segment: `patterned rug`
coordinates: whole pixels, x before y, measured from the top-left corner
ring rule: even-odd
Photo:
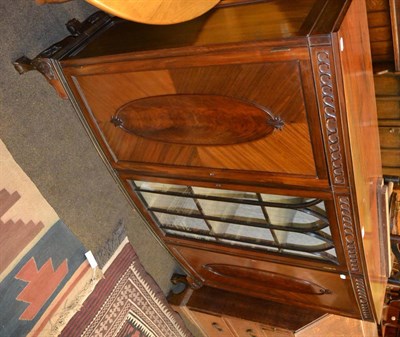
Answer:
[[[69,322],[61,333],[62,337],[78,336],[107,337],[186,337],[192,336],[186,328],[178,315],[169,306],[161,290],[143,268],[132,246],[125,240],[120,247],[108,265],[103,268],[104,277],[97,285],[93,292],[84,303],[81,309]]]
[[[15,161],[3,143],[0,140],[0,336],[21,337],[28,336],[33,337],[44,336],[49,337],[56,336],[63,326],[60,321],[66,322],[72,313],[64,311],[66,307],[78,307],[95,286],[96,279],[85,257],[86,249],[82,244],[59,218],[54,210],[45,199],[35,185]],[[76,294],[81,294],[79,300]]]
[[[99,254],[102,269],[92,269],[85,257],[86,249],[79,240],[59,218],[57,214],[41,194],[35,185],[16,162],[0,139],[0,337],[55,337],[60,335],[66,337],[90,336],[97,337],[190,337],[191,335],[178,317],[169,306],[161,290],[143,268],[127,239],[124,231],[118,229],[106,244],[104,251]]]

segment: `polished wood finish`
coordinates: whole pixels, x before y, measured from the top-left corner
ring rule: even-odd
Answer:
[[[229,263],[227,263],[227,255],[188,247],[169,245],[174,255],[184,262],[185,267],[190,269],[194,275],[206,285],[259,298],[270,299],[278,302],[305,307],[318,310],[324,310],[358,318],[359,314],[358,307],[353,293],[350,279],[344,273],[342,279],[339,274],[307,269],[261,261],[233,256],[229,256]],[[255,283],[253,279],[272,279],[278,274],[293,278],[289,285],[281,284],[278,288],[268,287],[268,283]],[[212,264],[224,266],[237,273],[240,277],[233,277],[233,273],[228,275],[209,271]],[[297,292],[295,289],[303,282],[302,288],[310,287],[309,279],[313,281],[312,287],[321,291],[316,293],[306,292]],[[244,269],[248,270],[250,275],[247,279],[240,276]],[[295,288],[290,290],[290,284]]]
[[[282,129],[284,125],[283,121],[276,117],[266,108],[223,96],[213,95],[200,95],[177,94],[173,95],[154,96],[130,102],[121,107],[111,119],[114,125],[121,128],[125,131],[141,137],[165,143],[172,143],[188,145],[219,145],[238,144],[252,141],[262,138],[272,133],[274,129]]]
[[[160,27],[124,21],[118,22],[112,27],[78,53],[75,57],[80,58],[95,57],[126,53],[189,47],[213,46],[222,44],[276,40],[283,38],[295,38],[312,30],[315,19],[311,10],[315,1],[304,1],[293,3],[283,1],[273,2],[263,2],[239,6],[233,6],[211,11],[202,17],[177,25],[169,25]],[[125,42],[121,43],[113,37],[118,35],[120,40]],[[326,0],[322,0],[321,4],[330,2]],[[328,33],[329,26],[324,32]]]
[[[230,264],[208,264],[203,266],[207,271],[220,277],[237,280],[245,282],[249,282],[255,287],[259,289],[264,289],[264,291],[275,290],[287,292],[294,292],[300,294],[320,295],[330,293],[330,290],[322,287],[317,284],[304,279],[299,279],[295,277],[276,272],[266,271],[245,267],[229,265]]]
[[[376,324],[369,322],[348,318],[338,316],[334,315],[326,315],[310,326],[304,329],[297,334],[296,337],[323,336],[327,337],[346,336],[374,337],[378,337],[379,336]]]
[[[167,300],[179,313],[193,322],[206,336],[215,337],[220,333],[224,336],[247,337],[251,336],[264,337],[299,337],[322,336],[334,337],[344,335],[352,336],[377,337],[378,333],[376,324],[354,319],[333,315],[327,315],[322,312],[314,311],[307,309],[301,309],[291,306],[285,306],[279,303],[263,300],[259,298],[246,297],[242,295],[208,287],[204,287],[196,291],[188,290],[178,294],[170,293]],[[221,328],[216,332],[217,327]]]
[[[361,231],[363,250],[359,252],[364,255],[368,265],[367,284],[358,277],[358,271],[354,270],[355,285],[360,287],[358,295],[364,299],[370,296],[374,306],[377,320],[379,320],[384,298],[384,294],[387,277],[383,271],[382,265],[386,262],[381,260],[380,248],[376,241],[379,236],[378,220],[379,212],[377,205],[377,194],[382,173],[376,107],[374,103],[375,92],[373,83],[372,62],[369,53],[368,29],[366,20],[361,19],[361,14],[366,10],[364,1],[354,1],[349,10],[350,14],[345,18],[337,37],[343,41],[343,49],[340,53],[340,57],[346,110],[346,114],[342,116],[348,130],[347,146],[352,153],[352,161],[347,163],[353,178],[353,194],[347,198],[354,201],[358,211],[352,220],[357,225],[354,230]],[[366,316],[371,309],[364,306],[361,301],[361,309]],[[366,287],[370,287],[371,292],[365,291]]]
[[[224,4],[192,21],[165,27],[144,25],[96,14],[81,24],[75,21],[68,25],[73,35],[62,43],[54,45],[47,54],[59,85],[68,96],[106,163],[156,235],[187,271],[190,284],[195,289],[204,285],[300,307],[316,309],[369,321],[380,320],[385,281],[383,273],[385,261],[381,261],[385,247],[378,219],[383,219],[379,211],[377,194],[381,192],[381,168],[377,120],[365,5],[362,0],[301,0],[294,2],[280,0]],[[323,199],[336,257],[332,260],[246,247],[236,247],[223,242],[208,242],[195,237],[188,238],[164,232],[148,207],[132,188],[131,179],[152,182]],[[32,64],[19,61],[20,70],[28,70]],[[397,140],[388,137],[391,145]]]
[[[193,19],[203,14],[218,4],[219,0],[203,0],[201,1],[193,0],[117,0],[86,0],[86,1],[102,10],[111,14],[128,20],[149,24],[156,24],[160,25],[175,24]]]
[[[187,289],[183,293],[175,294],[171,292],[168,296],[168,300],[174,309],[194,322],[206,336],[218,336],[215,323],[224,330],[219,333],[225,333],[229,336],[248,336],[252,333],[257,336],[293,336],[304,327],[324,316],[323,311],[315,311],[308,309],[302,309],[291,306],[286,306],[276,302],[269,301],[254,297],[250,297],[239,294],[205,286],[198,290],[194,291]]]
[[[295,61],[275,64],[213,65],[211,59],[208,66],[200,67],[175,68],[124,73],[108,73],[105,69],[104,74],[79,76],[73,82],[90,108],[95,123],[100,127],[105,139],[107,148],[111,150],[110,157],[119,163],[136,162],[191,167],[204,167],[210,169],[230,169],[293,174],[316,177],[316,168],[307,121],[306,106],[302,96],[302,80],[299,63]],[[128,115],[135,116],[135,123],[140,123],[138,117],[166,115],[159,109],[168,109],[173,112],[174,105],[178,109],[174,116],[170,115],[166,121],[157,120],[164,125],[148,127],[147,135],[143,138],[145,131],[138,131],[139,126],[130,126],[136,128],[137,132],[124,132],[130,127],[116,128],[112,118],[121,118],[121,122],[130,123]],[[271,133],[274,129],[272,125],[275,117],[282,121],[282,130]],[[191,110],[192,118],[185,112],[196,102],[197,110]],[[229,124],[220,119],[229,109]],[[252,128],[254,131],[252,139],[237,133],[250,133]],[[208,106],[219,102],[220,107],[209,111]],[[293,148],[291,140],[295,138],[299,147]],[[140,116],[134,110],[135,104],[142,111]],[[177,119],[178,113],[182,113],[187,120]],[[281,75],[285,70],[290,72],[283,80]],[[175,119],[179,123],[171,127],[167,126]],[[206,132],[214,132],[214,140]],[[261,81],[264,85],[253,90]],[[176,106],[176,100],[180,100],[180,106]],[[231,135],[223,135],[228,129]],[[142,105],[147,104],[146,113]],[[183,139],[183,134],[187,134],[187,140]],[[247,61],[251,61],[251,56],[247,56]],[[233,111],[232,104],[238,106]],[[153,139],[156,132],[158,139]],[[261,131],[254,129],[256,125]]]

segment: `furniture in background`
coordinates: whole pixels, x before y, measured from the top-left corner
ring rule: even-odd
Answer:
[[[194,20],[179,24],[159,27],[129,22],[98,12],[83,22],[71,21],[67,26],[72,35],[52,46],[32,60],[22,57],[14,63],[20,73],[35,69],[42,73],[62,97],[70,99],[100,154],[132,203],[141,212],[156,236],[188,273],[188,280],[193,288],[205,286],[243,295],[374,322],[380,320],[389,270],[388,227],[386,222],[387,194],[382,178],[377,119],[365,4],[362,0],[300,0],[296,3],[280,0],[221,6]]]
[[[193,19],[205,13],[218,4],[221,0],[150,0],[152,1],[144,0],[85,0],[90,4],[108,13],[127,20],[149,24],[175,24]],[[36,0],[37,4],[61,3],[70,1],[72,0]]]
[[[108,13],[124,19],[147,24],[174,24],[179,23],[193,19],[205,13],[218,4],[221,0],[154,0],[150,1],[146,0],[86,0],[87,2]]]
[[[399,62],[400,58],[399,29],[399,0],[366,0],[368,21],[374,73],[374,78],[378,116],[378,121],[380,138],[383,174],[400,176],[400,83]]]
[[[87,0],[87,2],[108,13],[129,20],[149,24],[175,24],[193,19],[205,13],[217,4],[221,0],[154,0],[150,1],[144,0]],[[36,3],[41,5],[46,4],[51,4],[67,2],[72,0],[36,0]]]
[[[187,289],[177,293],[171,292],[168,297],[168,301],[177,312],[197,326],[204,336],[215,337],[305,337],[318,336],[335,337],[345,335],[351,336],[370,337],[378,336],[376,324],[308,309],[303,309],[257,298],[252,298],[239,294],[216,289],[205,286],[198,290]]]

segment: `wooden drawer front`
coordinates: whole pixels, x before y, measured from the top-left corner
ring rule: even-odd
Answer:
[[[295,60],[282,62],[215,65],[119,73],[107,73],[74,77],[74,83],[86,107],[88,122],[94,126],[102,139],[104,148],[112,159],[128,168],[135,163],[166,165],[194,168],[225,169],[279,173],[287,175],[300,175],[316,178],[317,166],[324,171],[325,165],[321,156],[318,166],[313,154],[312,144],[321,144],[320,135],[311,136],[310,129],[318,129],[316,106],[308,104],[314,99],[304,99],[310,95],[314,98],[314,92],[305,90],[303,83],[310,84],[310,78],[302,78],[302,72],[310,65],[304,61]],[[309,127],[309,119],[317,125]]]
[[[235,336],[228,326],[222,317],[212,315],[196,311],[191,311],[192,316],[193,316],[197,323],[209,337],[235,337]]]
[[[359,311],[349,278],[342,279],[339,274],[309,269],[228,255],[186,247],[176,246],[170,246],[178,258],[201,279],[208,285],[252,296],[270,299],[275,301],[309,307],[334,313],[342,313],[357,318],[361,317]]]
[[[270,327],[261,327],[258,323],[230,317],[226,317],[225,319],[231,327],[235,332],[238,337],[267,337],[271,336],[276,337],[286,337],[293,335],[289,332],[288,332]],[[285,333],[283,334],[279,334],[279,331]],[[278,334],[274,334],[276,331]],[[267,330],[264,329],[269,329]]]
[[[291,331],[287,331],[280,329],[279,329],[272,327],[265,326],[261,326],[260,328],[262,333],[261,337],[291,337],[295,336]]]
[[[383,127],[379,127],[379,135],[381,148],[392,149],[396,149],[400,148],[400,127],[396,126],[381,126]]]

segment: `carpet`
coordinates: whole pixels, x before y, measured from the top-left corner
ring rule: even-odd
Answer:
[[[69,229],[41,194],[35,185],[15,161],[3,143],[0,141],[0,309],[0,336],[31,337],[54,337],[60,335],[66,337],[91,336],[96,337],[188,337],[192,336],[176,313],[171,309],[162,291],[141,264],[135,251],[127,239],[125,231],[120,225],[99,253],[101,259],[107,260],[102,267],[91,268],[85,256],[86,249],[80,241]]]
[[[85,257],[86,248],[60,219],[54,209],[49,205],[35,185],[19,166],[0,140],[0,285],[0,336],[11,336],[15,337],[32,336],[56,336],[62,325],[55,324],[58,313],[76,297],[76,293],[82,293],[85,286],[89,295],[90,289],[86,286],[96,281]],[[85,298],[81,297],[82,303]]]
[[[134,250],[128,241],[124,240],[113,257],[103,269],[104,278],[97,284],[94,290],[84,303],[79,312],[75,314],[61,333],[61,337],[79,336],[86,337],[173,337],[188,337],[192,336],[183,323],[181,319],[172,309],[167,302],[163,293],[141,264]]]

